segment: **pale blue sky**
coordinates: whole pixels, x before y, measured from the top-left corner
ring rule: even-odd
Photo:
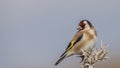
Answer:
[[[69,67],[74,67],[79,66],[78,59],[75,58],[77,57],[72,57],[67,59],[60,64],[59,66],[55,67],[54,66],[54,64],[59,57],[64,51],[75,32],[79,21],[83,19],[88,19],[95,27],[98,33],[98,44],[100,44],[100,39],[101,41],[102,39],[105,44],[109,44],[109,48],[111,58],[113,59],[119,56],[120,58],[120,53],[117,52],[120,51],[120,44],[119,40],[120,36],[120,30],[119,32],[120,26],[120,1],[118,0],[67,0],[0,0],[0,68],[50,68],[61,68],[61,67],[65,68],[71,66]],[[74,62],[75,64],[70,66],[70,64],[73,64]]]

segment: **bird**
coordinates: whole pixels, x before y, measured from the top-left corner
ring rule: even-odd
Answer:
[[[97,40],[97,34],[96,30],[92,24],[91,23],[91,22],[85,19],[86,20],[81,20],[78,25],[77,31],[70,42],[69,43],[65,51],[60,57],[56,63],[53,65],[58,65],[62,60],[68,57],[75,55],[81,55],[83,49],[85,51],[92,49],[95,45]]]

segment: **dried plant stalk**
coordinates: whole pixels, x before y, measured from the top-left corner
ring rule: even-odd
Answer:
[[[101,46],[98,50],[94,48],[92,48],[92,50],[87,51],[81,50],[82,52],[82,56],[81,54],[82,61],[81,61],[83,68],[93,68],[96,62],[109,58],[107,57],[106,56],[107,52],[104,45],[103,45],[101,41]]]

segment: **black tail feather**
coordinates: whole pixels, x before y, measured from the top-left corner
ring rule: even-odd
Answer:
[[[57,65],[67,56],[65,55],[61,56],[60,59],[53,65]]]
[[[60,57],[64,56],[67,51],[65,51]]]

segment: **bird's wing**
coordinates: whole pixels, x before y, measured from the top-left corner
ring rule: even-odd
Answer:
[[[82,39],[83,36],[83,32],[79,31],[73,36],[73,37],[71,41],[68,45],[65,52],[60,56],[62,56],[68,51],[78,42]]]
[[[66,51],[68,51],[78,42],[82,39],[83,33],[81,31],[76,33],[71,41],[66,49]]]

